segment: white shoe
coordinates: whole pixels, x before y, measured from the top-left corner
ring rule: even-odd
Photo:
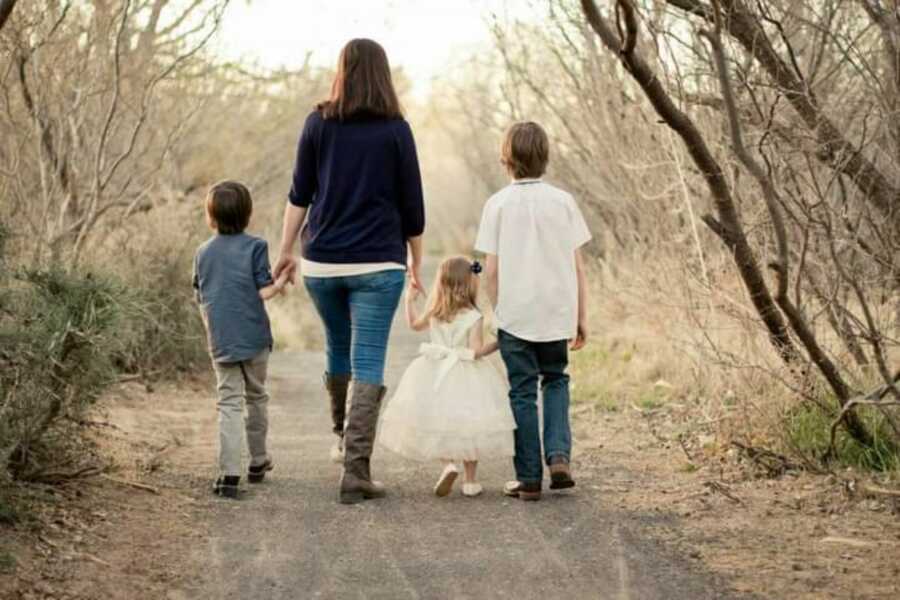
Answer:
[[[342,464],[344,461],[344,445],[342,436],[336,435],[336,440],[330,449],[329,454],[332,462],[338,464]]]
[[[518,497],[520,482],[518,481],[508,481],[504,486],[503,492],[505,496],[514,497]]]
[[[435,495],[439,497],[444,497],[448,495],[452,489],[453,485],[459,474],[459,469],[455,464],[450,463],[443,470],[434,488]]]
[[[462,487],[462,492],[464,496],[469,497],[477,497],[483,493],[483,487],[480,483],[474,482],[465,482]]]

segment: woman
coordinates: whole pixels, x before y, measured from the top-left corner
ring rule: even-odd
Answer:
[[[349,504],[386,495],[383,485],[371,479],[369,464],[380,405],[387,389],[383,386],[384,365],[391,324],[408,274],[414,287],[421,289],[419,281],[424,223],[423,193],[414,139],[408,123],[403,119],[385,50],[371,39],[353,39],[343,48],[329,99],[319,105],[307,119],[300,138],[292,185],[285,213],[280,257],[274,269],[276,278],[286,270],[293,280],[298,265],[291,253],[301,228],[302,257],[299,267],[325,329],[327,362],[325,385],[330,397],[334,431],[338,438],[331,457],[345,464],[340,486],[340,502]],[[345,423],[346,399],[352,378],[350,413]]]

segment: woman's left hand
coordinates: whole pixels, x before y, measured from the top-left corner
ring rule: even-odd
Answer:
[[[420,271],[421,267],[423,252],[423,247],[422,236],[420,235],[408,239],[409,251],[407,259],[407,270],[410,281],[410,285],[423,294],[425,291],[421,283]]]
[[[407,268],[410,281],[409,284],[413,289],[420,293],[424,293],[424,289],[421,283],[420,271],[421,269],[421,262],[416,260],[412,257],[410,257]]]

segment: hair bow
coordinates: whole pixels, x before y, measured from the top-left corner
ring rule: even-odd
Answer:
[[[477,275],[481,273],[483,269],[483,268],[480,262],[476,260],[472,262],[470,268],[472,272],[473,273]]]

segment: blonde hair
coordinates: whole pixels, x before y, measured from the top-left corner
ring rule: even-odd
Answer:
[[[455,256],[442,260],[431,293],[425,318],[433,318],[445,322],[449,322],[462,310],[476,308],[478,285],[478,280],[472,268],[472,263],[468,258],[461,256]]]

